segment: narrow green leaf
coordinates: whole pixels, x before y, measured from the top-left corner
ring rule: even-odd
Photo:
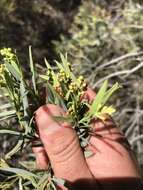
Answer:
[[[102,103],[103,103],[104,106],[106,103],[115,91],[116,91],[120,88],[122,87],[116,82],[106,93],[105,95]]]
[[[39,75],[39,77],[41,77],[43,79],[48,81],[49,79],[49,77],[45,75]]]
[[[64,67],[57,61],[54,62],[57,64],[57,65],[59,69],[60,70],[64,70]]]
[[[75,83],[77,80],[73,73],[71,71],[69,67],[69,64],[67,60],[67,53],[65,57],[64,58],[63,54],[60,54],[60,56],[64,70],[67,74],[68,75],[69,75]]]
[[[93,102],[90,108],[89,112],[91,115],[95,115],[98,111],[100,109],[100,105],[101,107],[103,103],[103,99],[105,95],[107,89],[108,83],[108,82],[109,81],[105,80],[99,91],[96,96],[94,101]]]
[[[12,111],[4,111],[1,113],[0,114],[0,119],[4,117],[10,117],[15,115],[16,113],[16,111],[14,110],[10,110]]]
[[[68,72],[69,76],[70,75],[70,71],[67,60],[67,54],[64,58],[64,55],[60,53],[60,56],[64,70],[67,72]]]
[[[14,86],[13,82],[14,82],[11,77],[9,73],[7,72],[4,73],[4,74],[6,82],[7,87],[7,91],[8,91],[10,97],[13,96],[14,92],[15,88],[14,90]]]
[[[19,184],[18,182],[19,186],[19,190],[25,190],[23,189],[22,178],[19,178]]]
[[[39,177],[33,173],[23,169],[15,168],[8,167],[4,168],[0,167],[1,172],[2,171],[5,171],[10,172],[16,174],[23,179],[27,179],[27,180],[31,181],[32,184],[35,188],[37,185],[37,181]]]
[[[50,184],[52,188],[52,190],[57,190],[57,189],[54,183],[51,181]]]
[[[16,183],[18,179],[18,177],[14,176],[12,180],[12,176],[10,180],[8,176],[7,179],[5,181],[1,182],[0,183],[0,189],[3,190],[13,189],[13,188]]]
[[[0,110],[7,109],[12,107],[12,104],[11,103],[8,103],[4,104],[0,106]]]
[[[58,94],[50,83],[47,84],[48,88],[48,94],[49,94],[48,98],[52,98],[53,96],[53,99],[48,99],[52,101],[53,102],[50,102],[60,106],[65,109],[66,107],[64,101],[59,94]]]
[[[33,130],[34,131],[33,127],[32,129],[33,119],[34,121],[34,115],[33,115],[30,120],[26,129],[25,130],[25,134],[28,135],[26,134],[31,134]]]
[[[24,112],[24,116],[27,117],[28,115],[28,109],[29,107],[27,95],[28,93],[25,87],[25,85],[23,79],[21,79],[20,82],[20,92],[22,100]]]
[[[5,117],[0,118],[0,121],[4,121],[14,117],[16,117],[15,113],[14,115],[10,115]]]
[[[37,96],[38,91],[37,90],[36,83],[36,79],[34,65],[32,55],[32,48],[33,47],[29,46],[29,58],[30,64],[30,68],[32,75],[32,82],[34,91]]]
[[[46,66],[48,70],[49,68],[52,69],[51,65],[49,64],[46,58],[44,59]]]
[[[11,150],[5,155],[5,159],[10,159],[11,157],[12,156],[20,150],[23,144],[23,140],[19,140],[17,144],[11,149],[13,150]]]
[[[22,134],[19,132],[7,129],[0,129],[0,134],[7,134],[19,136]]]
[[[7,70],[8,68],[8,70],[13,76],[16,80],[20,81],[21,77],[22,77],[20,72],[19,69],[18,69],[16,64],[15,63],[11,64],[7,62],[5,63]]]
[[[48,182],[48,179],[49,175],[48,174],[44,174],[39,181],[37,185],[37,186],[36,190],[45,190],[45,188]]]

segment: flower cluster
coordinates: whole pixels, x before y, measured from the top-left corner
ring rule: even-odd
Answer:
[[[9,62],[10,64],[11,60],[14,60],[14,54],[12,53],[12,49],[10,48],[4,48],[0,50],[0,55],[2,59],[2,63],[0,65],[0,87],[4,87],[5,85],[5,73],[7,69],[6,68],[5,62]]]
[[[65,84],[69,84],[71,80],[69,75],[63,70],[61,69],[58,74],[59,83],[60,82],[64,82]]]
[[[57,70],[55,73],[48,63],[46,63],[47,67],[47,69],[46,76],[41,76],[44,78],[47,80],[48,80],[48,82],[54,89],[61,98],[63,101],[67,110],[68,115],[73,116],[71,117],[76,118],[78,117],[77,114],[78,113],[83,109],[81,98],[87,89],[87,84],[83,76],[79,76],[78,78],[74,75],[73,70],[67,59],[61,56],[63,63],[57,63]]]
[[[84,92],[87,88],[87,83],[86,83],[84,78],[83,76],[79,76],[76,81],[73,81],[69,74],[67,74],[64,70],[60,70],[58,74],[58,80],[59,82],[62,86],[65,85],[67,90],[69,90],[70,93],[74,93],[78,94],[80,92],[81,95],[83,91]]]
[[[78,85],[83,91],[87,90],[87,84],[83,76],[82,75],[78,77],[77,80]]]
[[[4,58],[2,59],[6,62],[11,62],[15,60],[15,54],[13,53],[11,48],[4,48],[0,50],[0,55]]]
[[[80,109],[81,111],[81,97],[85,92],[86,89],[87,91],[87,84],[83,76],[79,76],[79,77],[75,79],[77,80],[73,80],[70,74],[65,71],[60,69],[59,73],[58,74],[58,80],[60,84],[59,83],[58,91],[59,95],[63,98],[64,98],[64,100],[68,102],[67,105],[68,114],[71,115],[72,115],[72,117],[76,116],[79,111]],[[74,98],[75,95],[77,98],[76,102]],[[72,72],[71,69],[71,67],[69,67],[70,72]]]

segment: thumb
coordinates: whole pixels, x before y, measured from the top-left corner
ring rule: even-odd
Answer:
[[[50,160],[54,173],[56,177],[65,179],[72,182],[78,179],[87,178],[92,178],[92,176],[89,170],[87,165],[82,151],[79,144],[78,138],[75,131],[71,128],[70,124],[66,123],[60,123],[54,120],[53,120],[52,116],[60,116],[65,114],[63,110],[59,107],[55,105],[51,104],[50,104],[43,106],[38,109],[35,117],[39,132],[40,137],[43,144],[46,152]]]

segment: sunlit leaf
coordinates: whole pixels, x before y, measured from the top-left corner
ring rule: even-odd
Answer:
[[[108,85],[108,81],[106,79],[105,81],[101,87],[95,98],[95,99],[92,104],[90,108],[89,112],[91,115],[95,115],[101,107],[103,102],[103,99],[105,95]]]
[[[17,144],[5,155],[5,159],[9,159],[20,150],[21,150],[21,148],[23,144],[23,138],[22,140],[18,140]]]
[[[73,73],[73,71],[72,73],[69,67],[69,62],[67,60],[67,54],[64,58],[63,54],[60,54],[60,56],[62,63],[61,63],[63,66],[64,70],[67,74],[68,75],[69,75],[75,83],[77,80]]]
[[[22,178],[19,178],[19,190],[25,190],[23,189]]]
[[[43,79],[48,81],[49,79],[50,78],[46,75],[39,75],[39,77],[41,77]]]
[[[21,76],[22,77],[20,72],[16,64],[15,63],[11,64],[7,62],[5,63],[8,70],[13,76],[14,77],[19,81],[21,80]]]
[[[27,95],[28,93],[25,87],[24,81],[21,79],[20,84],[20,91],[21,99],[23,100],[21,100],[23,104],[24,114],[25,117],[29,116],[28,115],[28,109],[29,107]]]
[[[7,129],[0,129],[0,134],[6,134],[20,136],[22,134],[19,132]]]
[[[30,64],[30,68],[32,75],[32,82],[34,91],[37,96],[38,90],[37,92],[36,82],[36,78],[34,65],[32,55],[32,48],[33,47],[29,46],[29,56]]]
[[[106,103],[113,94],[113,93],[119,89],[120,88],[122,87],[117,83],[115,83],[106,93],[102,102],[104,106]]]
[[[0,106],[0,110],[7,109],[12,107],[12,104],[11,103],[8,103],[4,104]]]
[[[46,185],[47,186],[49,175],[48,174],[44,174],[39,181],[37,185],[37,188],[35,189],[40,190],[45,190]]]
[[[4,111],[1,113],[0,114],[0,119],[2,119],[4,117],[10,117],[15,115],[16,113],[16,111],[14,110],[10,110],[12,111]]]
[[[30,180],[33,186],[36,187],[37,185],[37,181],[39,177],[33,173],[26,170],[20,169],[19,168],[5,167],[4,168],[0,167],[1,172],[2,171],[6,171],[10,172],[14,174],[16,174],[23,179],[25,179]]]

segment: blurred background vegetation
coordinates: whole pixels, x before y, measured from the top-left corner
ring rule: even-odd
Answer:
[[[11,47],[16,50],[20,58],[24,68],[28,67],[28,46],[32,44],[34,55],[34,59],[40,66],[40,68],[44,68],[43,59],[46,56],[50,63],[53,63],[53,60],[58,59],[59,52],[68,53],[69,59],[75,68],[76,72],[84,75],[89,83],[95,90],[99,88],[101,84],[105,79],[109,79],[110,85],[117,81],[122,85],[122,88],[118,94],[113,97],[112,101],[117,110],[115,117],[115,119],[124,132],[135,151],[141,167],[143,166],[143,81],[143,0],[137,0],[71,0],[21,0],[0,0],[0,47]],[[3,148],[4,149],[8,148],[7,147],[6,143]]]

